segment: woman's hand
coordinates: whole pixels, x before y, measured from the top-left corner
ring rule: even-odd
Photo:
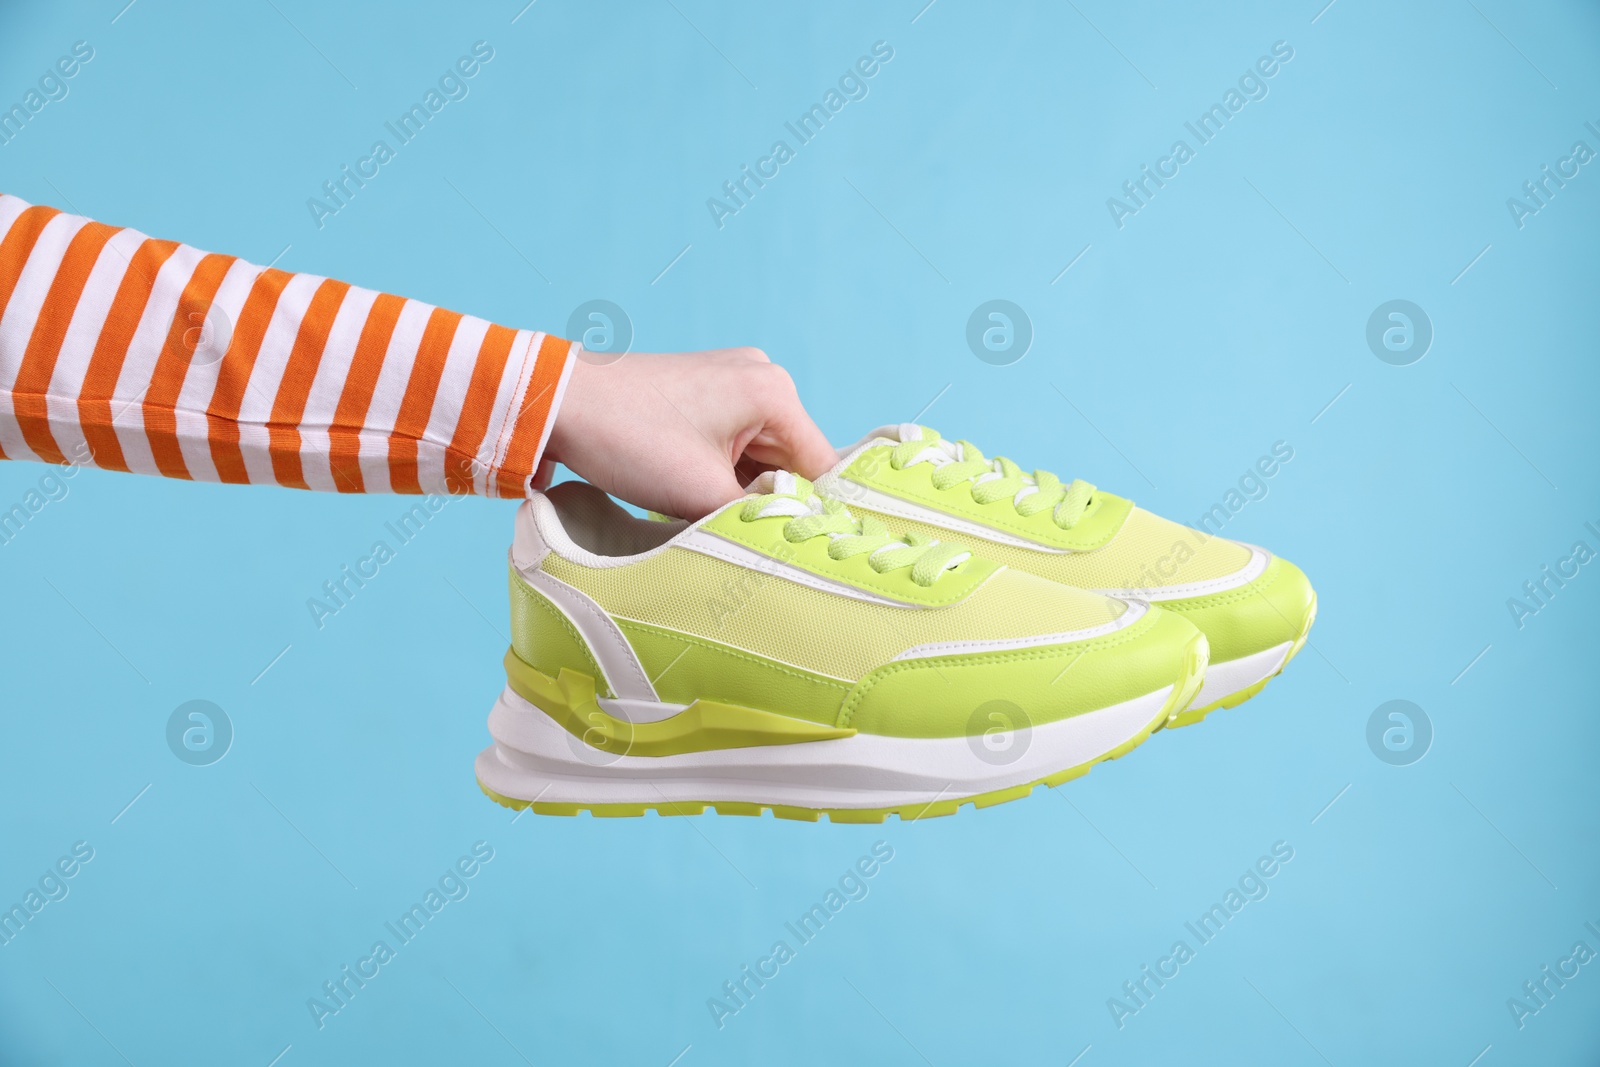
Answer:
[[[596,486],[639,507],[695,520],[743,494],[743,486],[764,470],[780,467],[813,479],[837,462],[836,452],[802,406],[790,376],[755,348],[733,348],[681,354],[630,354],[611,364],[580,358],[572,370],[545,456],[560,462]]]

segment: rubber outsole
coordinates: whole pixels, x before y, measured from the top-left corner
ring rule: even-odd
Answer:
[[[513,810],[531,809],[536,815],[575,816],[587,811],[595,818],[641,817],[653,810],[660,816],[701,815],[709,808],[721,815],[759,816],[769,810],[776,818],[817,823],[825,815],[830,822],[850,824],[882,824],[891,814],[904,821],[952,815],[965,805],[982,809],[1026,797],[1038,786],[1054,787],[1087,774],[1095,765],[1128,754],[1169,721],[1174,709],[1186,707],[1202,686],[1205,669],[1204,643],[1200,643],[1185,661],[1184,673],[1157,714],[1133,737],[1091,760],[1023,784],[958,798],[883,808],[817,808],[749,802],[701,801],[646,803],[579,803],[531,801],[504,796],[478,780],[479,789],[494,802]]]
[[[1270,681],[1282,672],[1306,643],[1317,613],[1317,601],[1313,593],[1311,608],[1304,628],[1298,636],[1280,665],[1271,674],[1250,685],[1201,708],[1186,710],[1176,714],[1165,724],[1165,728],[1174,728],[1196,724],[1203,721],[1210,713],[1217,710],[1234,708],[1260,693]]]

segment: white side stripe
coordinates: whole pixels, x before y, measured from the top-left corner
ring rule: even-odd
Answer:
[[[917,610],[918,606],[876,595],[843,583],[835,582],[800,568],[765,555],[701,528],[692,528],[670,542],[672,546],[687,549],[765,574],[781,578],[822,591],[887,606]]]
[[[930,643],[912,647],[895,656],[894,661],[1020,649],[1078,642],[1110,634],[1131,625],[1147,613],[1148,605],[1140,601],[1135,600],[1126,602],[1126,609],[1114,620],[1097,626],[1053,634],[1034,635],[1022,638],[997,640],[973,640]]]
[[[1264,572],[1272,557],[1266,550],[1250,545],[1245,545],[1252,553],[1250,561],[1242,568],[1232,574],[1218,578],[1176,585],[1131,589],[1100,589],[1095,591],[1106,596],[1123,599],[1139,599],[1156,602],[1172,601],[1207,595],[1243,586],[1254,580]]]
[[[614,694],[624,700],[658,701],[658,697],[636,654],[624,635],[599,604],[578,589],[538,569],[518,572],[522,579],[553,602],[573,625],[590,649]]]
[[[980,538],[994,542],[1052,554],[1068,554],[1071,550],[1050,546],[959,518],[923,505],[905,501],[851,480],[826,475],[816,483],[818,490],[843,502],[850,507],[875,512],[939,527],[967,536]]]

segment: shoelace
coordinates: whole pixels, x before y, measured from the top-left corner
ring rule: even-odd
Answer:
[[[890,465],[897,470],[923,462],[935,464],[932,481],[937,489],[944,490],[968,480],[972,481],[972,497],[979,505],[1010,497],[1019,516],[1028,517],[1052,508],[1055,525],[1068,530],[1081,518],[1095,491],[1093,484],[1075,478],[1068,486],[1051,472],[1036,469],[1030,477],[1016,463],[1004,457],[986,458],[978,448],[965,440],[957,442],[943,441],[937,431],[920,426],[921,437],[897,443],[890,455]]]
[[[836,561],[867,553],[869,566],[880,574],[909,566],[912,580],[921,587],[931,586],[940,576],[967,561],[971,554],[960,547],[912,533],[898,538],[873,517],[854,517],[841,503],[816,496],[808,480],[779,471],[772,492],[754,496],[743,505],[739,517],[747,523],[762,518],[787,516],[791,519],[782,529],[787,542],[797,544],[818,536],[829,537],[828,555]]]

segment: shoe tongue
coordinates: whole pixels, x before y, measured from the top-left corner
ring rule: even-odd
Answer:
[[[784,470],[775,470],[762,473],[745,488],[746,493],[753,495],[776,495],[791,496],[804,500],[813,496],[814,492],[810,483],[794,474]]]
[[[861,443],[874,440],[887,440],[898,443],[925,439],[924,428],[915,423],[891,424],[879,427],[863,438]]]

